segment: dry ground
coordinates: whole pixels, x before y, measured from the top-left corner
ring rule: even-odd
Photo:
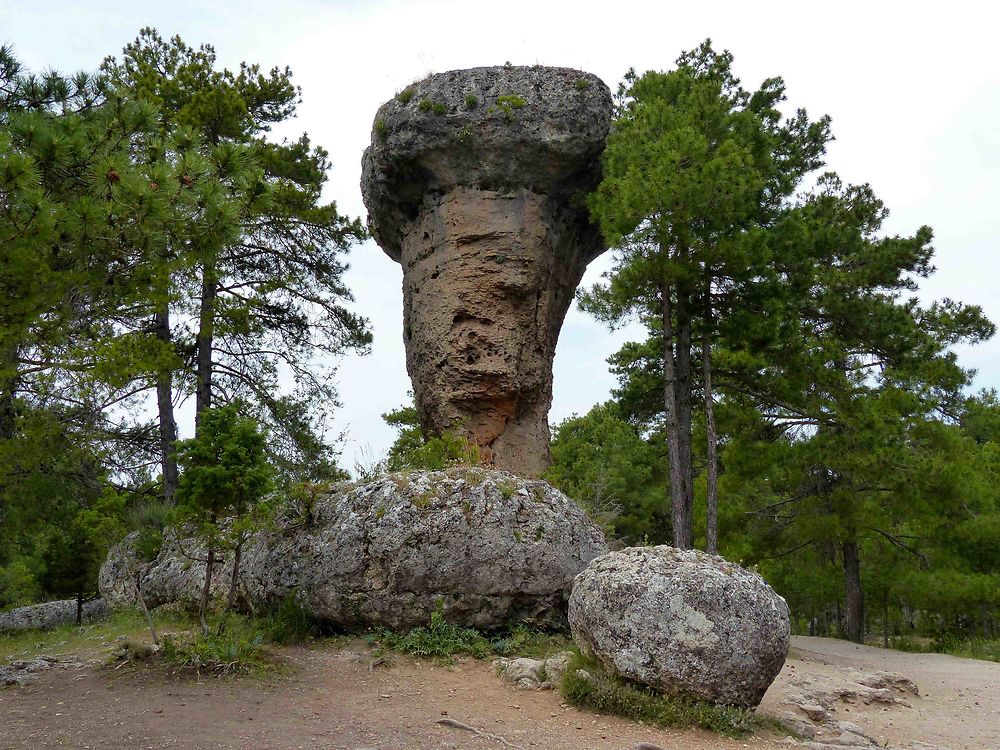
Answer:
[[[788,748],[791,741],[779,735],[731,741],[700,731],[662,731],[564,706],[557,692],[520,692],[497,680],[488,663],[467,659],[450,668],[394,655],[390,664],[371,668],[372,657],[363,642],[280,649],[281,657],[291,667],[286,674],[263,680],[234,680],[165,675],[161,670],[113,670],[96,662],[45,672],[34,685],[0,690],[0,750],[71,748],[83,750],[237,749],[242,750],[410,750],[418,748],[548,748],[552,750],[621,750],[645,742],[676,750]],[[901,748],[1000,749],[1000,664],[936,655],[885,651],[828,639],[796,638],[787,665],[765,699],[762,710],[777,715],[788,710],[783,698],[806,685],[838,679],[854,670],[899,672],[917,682],[922,697],[909,699],[910,708],[837,704],[834,716],[857,723],[880,740]],[[481,736],[434,723],[445,715],[482,730]]]

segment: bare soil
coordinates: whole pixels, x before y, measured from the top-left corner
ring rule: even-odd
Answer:
[[[103,664],[94,651],[83,664],[41,673],[37,683],[0,690],[0,750],[75,748],[81,750],[237,749],[244,750],[411,750],[415,748],[549,748],[553,750],[624,749],[643,742],[678,750],[787,748],[792,742],[780,734],[731,741],[703,731],[664,731],[578,710],[564,704],[557,692],[521,692],[499,681],[486,661],[462,660],[450,667],[398,656],[378,665],[363,642],[349,642],[279,649],[279,657],[288,667],[282,674],[262,680],[169,675],[159,668],[115,670]],[[817,638],[795,638],[788,663],[764,700],[762,711],[778,716],[789,711],[788,697],[809,686],[844,679],[857,672],[895,671],[917,682],[922,696],[891,706],[837,703],[833,716],[855,723],[882,742],[899,748],[1000,749],[1000,664],[932,654],[907,654]],[[446,717],[479,730],[480,734],[436,723]]]

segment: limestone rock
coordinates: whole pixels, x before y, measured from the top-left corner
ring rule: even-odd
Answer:
[[[402,629],[426,624],[435,608],[441,606],[448,621],[488,630],[523,622],[553,627],[565,623],[566,604],[573,578],[592,559],[607,549],[602,533],[569,498],[542,481],[523,479],[505,472],[466,468],[437,472],[408,472],[361,484],[341,483],[317,501],[305,518],[289,510],[279,531],[256,535],[244,548],[237,598],[244,609],[267,607],[291,596],[314,617],[352,631],[375,626]],[[203,551],[190,540],[166,543],[155,562],[141,567],[141,585],[149,607],[178,601],[194,607],[204,582]],[[134,590],[123,584],[129,542],[111,551],[100,575],[100,588],[112,607],[131,603]],[[213,576],[213,595],[221,602],[228,590],[232,562],[227,559]]]
[[[77,622],[77,599],[68,599],[48,602],[0,612],[0,633],[36,629],[47,629]],[[106,617],[109,610],[102,598],[83,603],[82,614],[82,621],[86,623]]]
[[[861,685],[878,690],[894,690],[902,694],[908,694],[914,697],[919,697],[919,690],[917,685],[909,678],[894,672],[879,671],[859,677],[856,681]]]
[[[16,660],[7,665],[0,665],[0,686],[21,686],[29,684],[37,680],[39,673],[55,668],[60,668],[66,666],[66,660],[50,656],[44,655],[25,660]]]
[[[544,680],[544,661],[536,659],[521,657],[509,659],[505,658],[496,660],[494,666],[499,677],[519,689],[539,689]]]
[[[613,113],[609,88],[594,75],[563,68],[501,66],[446,72],[418,81],[377,111],[370,147],[364,153],[361,185],[373,236],[387,254],[403,265],[404,339],[418,412],[425,430],[462,433],[479,447],[483,463],[538,476],[549,463],[547,412],[551,403],[552,361],[560,327],[588,262],[606,249],[581,200],[600,180],[600,160]]]
[[[790,633],[788,605],[756,574],[720,558],[697,551],[662,546],[624,549],[595,559],[576,579],[569,604],[569,618],[574,638],[584,653],[597,659],[607,669],[669,694],[681,694],[720,704],[756,707],[783,665],[789,647]]]
[[[560,684],[573,656],[572,652],[563,651],[541,660],[523,657],[497,659],[492,663],[499,677],[505,681],[520,689],[558,689]]]

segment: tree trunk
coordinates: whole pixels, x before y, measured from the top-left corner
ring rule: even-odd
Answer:
[[[214,546],[209,545],[208,551],[205,576],[205,580],[199,607],[199,619],[203,636],[208,636],[209,632],[206,615],[209,603],[212,577],[215,559],[215,551]]]
[[[76,611],[76,625],[81,627],[82,623],[83,604],[84,598],[84,594],[82,590],[77,592],[76,603],[77,604]]]
[[[119,558],[128,574],[129,580],[131,580],[135,590],[136,600],[145,618],[152,637],[153,643],[159,646],[159,640],[152,617],[146,604],[141,589],[141,576],[140,572],[136,570],[133,564],[131,555],[126,555],[123,549],[124,545],[119,545]]]
[[[888,587],[883,587],[882,606],[882,615],[883,647],[888,649],[889,643],[888,608]]]
[[[680,468],[681,472],[686,548],[693,547],[693,472],[692,449],[692,416],[691,319],[689,293],[679,284],[677,298],[677,344],[675,381]]]
[[[0,439],[9,439],[14,437],[16,420],[15,397],[15,391],[18,385],[17,368],[18,349],[16,345],[6,347],[3,353],[3,360],[0,364]]]
[[[674,547],[689,549],[691,545],[689,538],[685,534],[687,527],[685,520],[683,489],[679,443],[679,430],[677,418],[674,360],[673,331],[671,307],[671,290],[669,284],[663,283],[660,288],[662,311],[664,390],[664,407],[668,449],[668,463],[670,482],[672,529]]]
[[[240,568],[241,556],[243,541],[241,540],[237,542],[234,552],[234,559],[229,593],[228,596],[227,611],[232,611],[235,607]]]
[[[845,598],[844,631],[846,638],[857,643],[861,643],[864,635],[864,602],[860,571],[860,563],[857,542],[853,537],[842,543],[843,565],[845,580]]]
[[[197,351],[196,396],[196,432],[202,413],[212,405],[212,385],[215,303],[217,295],[217,285],[215,259],[209,256],[204,262],[202,281],[202,292],[199,319],[199,328],[196,341]]]
[[[710,299],[711,286],[709,286],[709,301],[706,305],[706,317],[702,345],[703,385],[707,440],[706,455],[707,461],[706,508],[706,549],[709,554],[718,554],[718,506],[717,483],[717,442],[711,374],[710,329],[713,318]]]
[[[173,506],[176,502],[176,492],[178,484],[178,468],[176,459],[175,444],[177,437],[177,431],[172,398],[172,371],[168,369],[158,371],[156,387],[159,422],[160,452],[164,499],[167,504]],[[156,335],[158,339],[168,345],[172,343],[169,312],[169,302],[165,301],[155,316]]]

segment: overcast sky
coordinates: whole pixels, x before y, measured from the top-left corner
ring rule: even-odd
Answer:
[[[304,96],[297,120],[277,134],[292,137],[303,130],[329,151],[334,165],[327,194],[348,214],[364,216],[359,186],[360,161],[377,107],[407,84],[431,72],[502,63],[570,66],[598,74],[614,89],[626,70],[669,69],[677,55],[707,37],[735,54],[735,69],[748,88],[773,75],[785,77],[790,107],[806,107],[812,116],[831,114],[836,141],[829,150],[828,165],[850,182],[869,182],[891,210],[888,232],[909,234],[924,223],[935,229],[938,273],[921,288],[924,299],[947,297],[982,305],[993,321],[1000,321],[1000,73],[995,50],[997,21],[986,2],[739,2],[524,2],[425,2],[309,0],[175,0],[104,2],[97,0],[0,0],[0,43],[12,43],[20,59],[32,69],[93,70],[106,54],[115,54],[147,24],[192,44],[214,44],[221,63],[233,68],[241,61],[291,67]],[[372,320],[375,342],[371,356],[344,358],[337,375],[342,402],[338,427],[349,430],[343,463],[380,456],[394,437],[379,415],[405,402],[408,387],[401,333],[401,269],[370,242],[353,250],[347,280],[356,297],[356,309]],[[614,387],[604,359],[619,347],[628,331],[613,335],[575,309],[567,317],[556,354],[552,421],[587,411]],[[964,366],[978,368],[977,386],[1000,387],[1000,339],[959,353]],[[608,264],[607,254],[592,264],[584,283],[595,281]]]

